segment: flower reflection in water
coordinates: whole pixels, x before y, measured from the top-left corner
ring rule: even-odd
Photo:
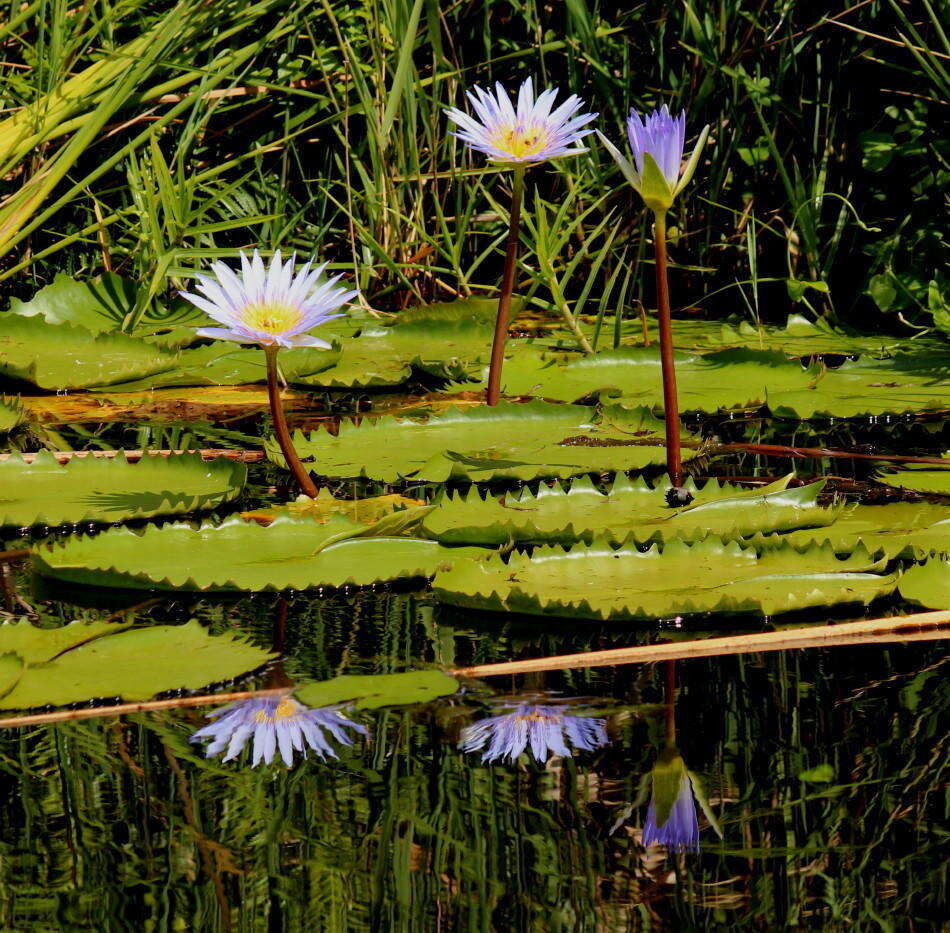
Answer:
[[[686,851],[699,852],[699,829],[693,780],[676,748],[667,746],[661,753],[652,771],[652,790],[643,831],[642,842],[645,847],[654,844],[664,845],[669,851]]]
[[[544,764],[552,754],[570,758],[572,753],[568,743],[576,749],[591,751],[608,743],[604,719],[571,715],[561,706],[520,704],[510,712],[488,718],[462,729],[459,747],[466,752],[482,751],[482,761],[491,762],[503,759],[513,762],[528,748],[538,762]]]
[[[289,696],[273,696],[236,701],[208,715],[212,721],[192,734],[191,741],[211,740],[206,749],[206,757],[212,757],[224,751],[223,761],[230,761],[239,755],[249,740],[253,737],[253,766],[271,763],[277,750],[288,767],[293,765],[294,751],[302,752],[305,758],[307,745],[320,758],[338,758],[338,753],[329,740],[330,735],[342,746],[351,747],[355,740],[346,730],[366,735],[366,727],[349,719],[337,708],[308,708]]]
[[[687,769],[685,762],[676,745],[675,701],[676,689],[675,661],[667,661],[665,671],[665,710],[664,723],[665,739],[651,771],[643,776],[637,799],[625,809],[615,823],[612,831],[617,831],[646,800],[649,786],[649,800],[642,835],[642,846],[662,845],[670,852],[685,852],[698,853],[700,849],[700,830],[696,805],[700,806],[711,827],[721,838],[722,832],[704,794],[698,777]]]

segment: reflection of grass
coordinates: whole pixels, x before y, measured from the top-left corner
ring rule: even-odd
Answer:
[[[17,928],[29,902],[31,922],[55,927],[64,904],[90,926],[103,928],[118,910],[218,917],[223,898],[250,928],[264,927],[274,910],[274,872],[278,870],[281,914],[300,918],[300,928],[369,930],[375,928],[432,929],[437,917],[447,928],[542,929],[561,910],[622,929],[632,911],[646,911],[698,929],[787,928],[806,915],[811,927],[868,929],[883,920],[899,929],[908,915],[922,928],[935,928],[943,915],[943,854],[935,825],[942,817],[945,767],[940,750],[946,699],[940,691],[936,648],[876,648],[693,661],[678,667],[677,718],[679,740],[692,768],[701,770],[726,838],[721,844],[705,829],[702,855],[680,862],[638,848],[642,809],[610,835],[617,811],[632,799],[655,754],[650,731],[662,719],[663,667],[550,675],[544,686],[562,696],[593,693],[610,719],[610,746],[548,768],[486,765],[453,749],[459,729],[480,713],[469,696],[412,710],[391,709],[368,717],[374,744],[337,765],[301,764],[293,770],[258,771],[203,758],[185,739],[202,721],[197,713],[151,714],[116,726],[112,721],[69,723],[23,735],[0,731],[0,756],[10,764],[0,815],[12,853],[0,862],[0,884],[18,906]],[[442,632],[415,598],[382,592],[295,599],[287,615],[288,671],[369,672],[414,665],[451,644],[459,657],[501,661],[514,650],[542,654],[568,646],[579,650],[631,637],[606,627],[557,634],[535,629],[523,642]],[[264,635],[274,620],[273,596],[267,595],[230,606],[208,600],[159,612],[196,616],[222,630],[238,623]],[[134,901],[125,873],[132,871],[137,885],[163,891],[162,906]],[[182,873],[177,860],[150,857],[147,843],[173,839],[174,854],[194,868]],[[75,814],[76,801],[82,801],[82,847],[61,830]],[[825,784],[803,784],[799,774],[829,764],[834,778]],[[43,899],[26,901],[37,872],[47,872]],[[16,764],[28,752],[31,770]]]

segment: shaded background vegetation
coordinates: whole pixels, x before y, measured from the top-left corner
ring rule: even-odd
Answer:
[[[869,0],[823,4],[753,0],[617,4],[592,0],[418,0],[168,3],[133,0],[38,0],[25,6],[9,1],[0,35],[4,44],[0,136],[5,199],[0,206],[0,287],[9,295],[29,295],[60,270],[86,276],[111,268],[141,282],[143,301],[167,301],[197,264],[246,246],[317,251],[352,271],[373,307],[390,311],[420,301],[491,292],[497,281],[506,179],[473,158],[448,134],[442,106],[460,103],[466,86],[498,80],[510,88],[526,76],[578,93],[602,116],[598,124],[615,140],[628,107],[687,107],[692,135],[707,121],[714,127],[706,161],[673,218],[674,303],[714,316],[735,314],[779,322],[792,310],[831,316],[868,328],[946,325],[943,211],[950,153],[940,130],[946,115],[948,46],[939,10],[924,0]],[[532,171],[520,288],[542,308],[551,306],[550,280],[579,255],[565,289],[583,310],[633,313],[639,300],[652,304],[649,232],[641,205],[597,142],[589,154]],[[529,233],[539,211],[549,211],[552,233],[540,242]],[[568,245],[552,258],[544,250],[559,233]]]

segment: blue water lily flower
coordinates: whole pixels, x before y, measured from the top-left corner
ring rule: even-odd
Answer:
[[[671,806],[664,806],[659,816],[657,810],[656,778],[654,778],[654,790],[648,806],[646,819],[643,830],[642,841],[644,846],[658,844],[675,851],[699,851],[699,826],[693,789],[691,780],[684,768],[677,784]]]
[[[515,106],[500,83],[496,83],[494,94],[479,87],[467,92],[475,117],[455,108],[446,108],[445,113],[460,129],[455,135],[496,162],[528,164],[537,163],[558,157],[586,152],[586,148],[577,145],[591,130],[582,128],[598,115],[593,113],[578,113],[584,105],[579,97],[572,95],[552,111],[558,88],[547,88],[535,98],[532,80],[528,77],[520,87]]]
[[[628,159],[598,130],[597,134],[617,163],[629,183],[640,193],[648,207],[656,211],[665,211],[690,181],[698,165],[699,159],[709,133],[709,126],[704,127],[688,161],[683,165],[686,117],[684,110],[675,118],[665,106],[642,119],[634,108],[627,119],[627,131],[633,162]]]
[[[527,748],[539,763],[544,764],[552,754],[570,758],[572,753],[568,743],[577,749],[590,751],[607,744],[608,739],[603,719],[571,715],[564,707],[521,704],[509,712],[482,720],[462,730],[459,746],[465,752],[483,751],[482,761],[491,762],[503,759],[514,762]]]
[[[306,745],[320,758],[339,758],[338,753],[329,740],[330,735],[341,745],[351,747],[355,741],[347,729],[363,735],[367,734],[366,727],[349,719],[336,707],[310,709],[290,696],[274,696],[235,701],[209,714],[210,723],[195,732],[189,741],[211,740],[206,749],[206,757],[212,757],[224,751],[224,762],[239,756],[249,739],[253,738],[253,767],[262,762],[270,765],[278,748],[285,765],[293,766],[294,751],[302,752],[306,758]]]
[[[674,746],[668,745],[660,754],[651,774],[652,788],[642,835],[642,842],[645,847],[655,844],[663,845],[670,851],[700,852],[697,803],[701,806],[712,827],[721,835],[719,827],[702,793],[698,780],[686,767],[682,757]]]
[[[359,292],[336,285],[342,276],[320,281],[327,264],[311,269],[312,261],[308,262],[295,274],[295,255],[284,263],[277,249],[267,267],[257,250],[249,258],[243,251],[240,255],[241,269],[238,273],[221,261],[211,264],[213,276],[197,275],[197,289],[202,295],[182,292],[182,296],[224,326],[220,328],[201,328],[196,331],[201,336],[269,347],[314,347],[329,349],[331,344],[306,332],[343,314],[333,313],[355,298]]]

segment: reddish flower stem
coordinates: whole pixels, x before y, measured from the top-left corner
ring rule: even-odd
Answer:
[[[486,400],[489,406],[496,406],[499,400],[501,375],[504,359],[504,351],[507,334],[510,307],[515,278],[516,264],[518,250],[521,207],[525,170],[524,166],[519,165],[514,167],[514,175],[505,262],[503,273],[491,353]]]
[[[658,323],[663,387],[667,469],[671,483],[676,488],[682,485],[683,477],[680,444],[680,427],[673,350],[667,271],[666,234],[666,213],[657,211],[655,215],[654,234]]]
[[[264,347],[267,366],[267,377],[268,395],[275,432],[284,457],[302,492],[311,498],[317,498],[318,491],[308,472],[301,462],[293,445],[280,396],[277,368],[277,358],[278,348],[274,346]]]

